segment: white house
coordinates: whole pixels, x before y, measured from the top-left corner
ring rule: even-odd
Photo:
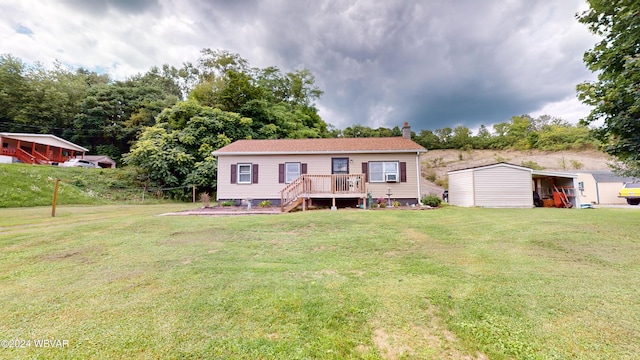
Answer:
[[[404,124],[403,137],[369,138],[279,139],[275,140],[239,140],[213,152],[218,160],[217,201],[257,201],[268,200],[274,205],[279,204],[285,212],[300,205],[318,204],[336,206],[353,206],[363,203],[369,193],[375,198],[390,197],[403,203],[417,203],[420,198],[420,170],[419,157],[426,149],[411,140],[408,125]]]

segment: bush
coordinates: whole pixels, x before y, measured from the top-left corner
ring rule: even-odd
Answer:
[[[211,203],[210,205],[211,198],[209,194],[205,193],[201,193],[200,195],[200,199],[203,204],[203,207],[207,208],[210,207]]]
[[[427,205],[433,207],[437,207],[441,204],[442,200],[440,197],[432,194],[424,196],[421,201],[423,205]]]
[[[227,200],[220,203],[221,206],[226,207],[234,206],[235,205],[235,201],[233,200]]]
[[[271,205],[272,205],[270,200],[264,200],[259,203],[260,208],[261,207],[271,207]]]
[[[573,168],[574,169],[578,170],[583,168],[584,164],[581,161],[577,160],[570,160],[571,165]]]
[[[530,168],[534,170],[544,170],[545,168],[536,162],[534,161],[522,161],[521,164],[522,166]]]

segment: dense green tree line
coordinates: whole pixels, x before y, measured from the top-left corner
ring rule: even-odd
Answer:
[[[57,62],[50,70],[39,64],[29,65],[10,55],[0,55],[0,131],[52,133],[89,148],[92,153],[105,154],[140,169],[140,175],[150,186],[177,187],[196,184],[205,189],[214,190],[216,185],[216,162],[210,152],[238,139],[308,138],[321,137],[381,137],[402,135],[399,127],[390,128],[356,125],[340,130],[327,125],[320,117],[314,103],[323,93],[315,84],[314,76],[306,69],[283,73],[277,67],[253,68],[240,55],[218,50],[203,49],[196,63],[184,63],[181,68],[164,65],[119,81],[113,81],[106,75],[83,69],[70,70]],[[533,149],[554,150],[591,147],[594,143],[586,126],[575,126],[548,116],[536,118],[524,115],[512,117],[508,122],[494,124],[491,131],[482,125],[475,135],[465,126],[420,131],[412,134],[414,140],[429,149]]]
[[[314,76],[306,69],[283,74],[276,66],[263,69],[249,67],[248,62],[238,55],[224,51],[204,49],[196,63],[186,63],[179,69],[171,66],[153,67],[144,74],[137,74],[121,81],[113,81],[106,75],[82,69],[71,70],[57,63],[49,70],[41,64],[28,64],[10,55],[0,55],[0,131],[15,132],[49,133],[63,137],[88,148],[90,152],[109,155],[119,160],[121,155],[126,153],[147,127],[156,125],[156,119],[163,110],[178,106],[183,100],[204,107],[215,108],[252,119],[251,131],[244,137],[255,138],[295,138],[328,136],[327,126],[317,113],[314,102],[322,93],[316,86]]]
[[[585,125],[573,125],[563,120],[546,115],[535,118],[528,115],[521,116],[513,116],[509,121],[493,124],[491,132],[486,126],[481,125],[475,134],[468,127],[460,125],[454,128],[447,127],[434,130],[422,130],[417,133],[412,133],[412,139],[428,149],[511,149],[522,150],[535,149],[549,151],[572,149],[576,150],[594,148],[599,145]],[[361,125],[355,125],[342,130],[334,129],[330,130],[330,135],[334,137],[368,137],[401,136],[401,131],[397,126],[391,129],[382,127],[375,129]]]

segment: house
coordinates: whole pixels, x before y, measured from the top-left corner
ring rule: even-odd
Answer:
[[[420,198],[420,172],[419,155],[427,150],[411,140],[409,126],[405,123],[402,137],[374,138],[342,138],[251,140],[239,140],[212,153],[218,160],[217,201],[234,200],[237,204],[244,200],[255,203],[268,199],[273,205],[280,205],[283,211],[288,211],[300,205],[304,208],[311,205],[330,206],[334,209],[338,206],[352,206],[363,205],[369,194],[374,199],[381,198],[414,204],[418,203]]]
[[[78,155],[77,158],[82,158],[86,160],[90,161],[98,165],[99,167],[104,168],[116,168],[116,162],[109,157],[105,155]]]
[[[613,204],[622,205],[627,203],[626,198],[619,198],[618,194],[624,183],[628,183],[636,182],[637,179],[619,176],[610,171],[603,170],[597,171],[581,171],[578,175],[580,199],[581,203],[604,204]]]
[[[0,163],[10,163],[19,161],[24,163],[33,164],[55,164],[63,162],[70,158],[75,158],[77,153],[83,156],[88,149],[53,135],[47,134],[11,133],[2,132],[0,135],[0,142],[2,146],[0,154]]]
[[[449,204],[458,206],[471,207],[475,206],[501,208],[529,208],[534,207],[534,198],[539,199],[539,205],[559,207],[577,207],[579,201],[576,197],[577,180],[578,174],[541,171],[521,166],[505,163],[497,163],[476,167],[457,170],[448,172],[448,196]]]

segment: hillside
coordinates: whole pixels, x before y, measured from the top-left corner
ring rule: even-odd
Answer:
[[[595,151],[573,151],[547,152],[534,150],[530,151],[498,150],[431,150],[421,155],[422,185],[422,194],[441,194],[446,187],[446,175],[448,171],[456,170],[485,165],[500,162],[506,162],[517,165],[530,166],[537,165],[539,169],[562,172],[575,172],[581,170],[609,170],[610,157],[606,153]]]
[[[21,164],[0,164],[0,208],[13,207],[48,206],[52,204],[55,179],[60,179],[58,204],[62,205],[81,204],[91,205],[127,202],[141,202],[143,191],[135,182],[135,173],[126,169],[105,169],[71,168],[52,166],[44,166]]]

